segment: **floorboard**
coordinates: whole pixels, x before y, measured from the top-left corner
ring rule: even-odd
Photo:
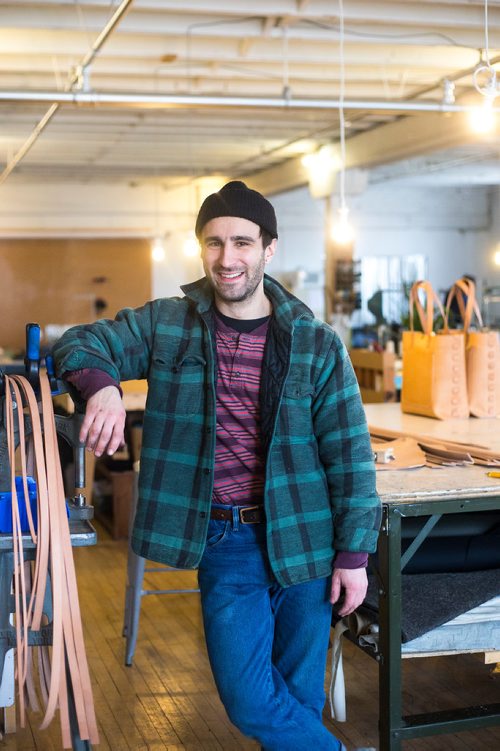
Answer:
[[[205,649],[198,594],[190,594],[143,597],[138,642],[132,667],[124,666],[125,641],[122,636],[127,547],[125,542],[111,540],[105,530],[99,528],[99,542],[95,547],[75,549],[81,606],[101,742],[99,751],[257,751],[259,745],[241,735],[228,720],[215,689]],[[482,703],[500,702],[500,675],[493,675],[492,665],[484,665],[479,655],[404,660],[404,712],[408,714]],[[325,723],[350,749],[359,746],[377,746],[378,696],[378,664],[349,643],[344,643],[344,666],[347,690],[347,723],[332,723],[325,708]],[[500,748],[500,726],[451,735],[441,735],[403,743],[404,751],[487,751]],[[0,740],[0,751],[57,751],[62,748],[57,717],[46,731],[38,730],[42,715],[29,714],[26,727]],[[145,588],[189,588],[197,586],[194,572],[146,573]]]

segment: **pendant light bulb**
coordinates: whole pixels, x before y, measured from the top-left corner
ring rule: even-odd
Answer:
[[[198,255],[200,251],[199,244],[194,231],[190,231],[184,242],[183,248],[183,252],[186,257],[194,257]]]
[[[349,209],[345,206],[338,209],[337,216],[334,220],[331,229],[331,238],[334,243],[338,245],[347,246],[353,243],[355,235],[354,230],[348,219]]]
[[[496,118],[493,108],[494,99],[486,96],[482,105],[473,109],[469,114],[469,121],[471,129],[476,133],[481,134],[486,134],[494,131]]]
[[[163,237],[157,236],[153,241],[151,254],[153,261],[158,262],[162,262],[165,258],[165,250],[163,241]]]

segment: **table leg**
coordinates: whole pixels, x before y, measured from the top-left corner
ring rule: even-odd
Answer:
[[[382,530],[379,539],[380,590],[379,601],[380,649],[379,678],[379,725],[380,751],[401,751],[402,703],[401,619],[401,517],[398,511],[385,506],[383,510]]]

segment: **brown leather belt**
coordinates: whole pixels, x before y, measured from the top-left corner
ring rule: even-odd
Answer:
[[[238,511],[239,520],[241,524],[254,524],[264,522],[265,520],[264,507],[257,505],[252,506],[242,506],[236,507]],[[210,518],[221,521],[232,521],[233,517],[233,507],[229,505],[227,508],[213,507],[211,509]]]

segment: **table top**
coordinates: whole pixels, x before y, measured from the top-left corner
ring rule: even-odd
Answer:
[[[448,440],[479,445],[500,452],[500,420],[496,418],[481,419],[477,418],[468,418],[441,420],[415,415],[402,413],[400,403],[364,404],[368,425],[402,432],[407,435],[417,433],[430,438]]]
[[[477,499],[498,497],[498,506],[500,510],[500,479],[487,477],[488,467],[476,465],[467,466],[430,468],[426,467],[403,470],[385,470],[377,473],[377,489],[383,503],[407,503],[439,501],[450,499]],[[479,419],[473,418],[446,420],[439,420],[402,413],[400,403],[365,404],[367,420],[370,426],[399,431],[406,435],[416,433],[437,439],[446,439],[455,441],[473,443],[489,448],[500,451],[500,421],[493,419]]]

